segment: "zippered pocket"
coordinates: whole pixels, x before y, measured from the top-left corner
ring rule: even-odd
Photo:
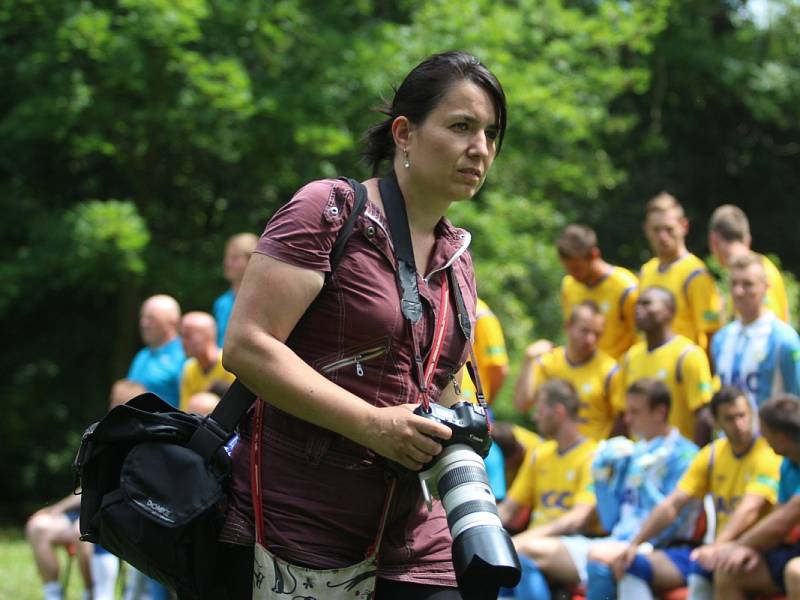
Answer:
[[[320,367],[320,371],[327,374],[354,365],[357,376],[362,377],[364,374],[363,364],[375,359],[385,354],[388,350],[388,346],[377,346],[363,350],[361,350],[349,356],[325,364]]]

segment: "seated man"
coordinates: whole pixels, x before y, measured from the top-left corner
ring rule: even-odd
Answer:
[[[563,585],[572,585],[587,581],[587,556],[595,545],[607,543],[618,545],[625,543],[615,540],[629,540],[655,505],[667,495],[684,472],[697,451],[697,447],[669,425],[670,394],[667,386],[653,378],[634,382],[627,391],[625,417],[628,427],[639,439],[633,446],[628,460],[619,462],[614,466],[625,473],[619,479],[621,485],[616,489],[608,489],[609,493],[600,493],[607,487],[602,468],[595,469],[597,498],[599,513],[607,512],[601,504],[619,508],[608,538],[592,538],[577,535],[526,540],[526,544],[517,545],[521,552],[534,561],[550,581]],[[651,542],[656,545],[688,534],[694,527],[693,511],[687,511],[682,515],[676,516],[671,527],[660,536],[654,536]],[[523,573],[523,579],[518,589],[518,599],[523,600],[543,597],[540,591],[534,597],[525,586],[527,573]],[[593,590],[589,585],[590,597]]]
[[[736,542],[727,546],[720,551],[715,574],[715,598],[735,600],[747,598],[749,594],[774,595],[786,593],[789,582],[796,584],[796,562],[791,562],[800,556],[800,544],[796,540],[788,541],[787,536],[800,521],[800,397],[784,394],[767,401],[759,411],[762,434],[776,453],[784,456],[780,469],[780,481],[778,489],[778,505],[764,518],[741,536]]]
[[[570,382],[579,394],[579,427],[582,434],[597,441],[606,439],[610,433],[614,422],[613,399],[622,392],[617,389],[621,380],[619,370],[615,360],[598,348],[598,341],[604,329],[605,320],[602,311],[594,301],[586,300],[574,306],[565,324],[567,342],[565,346],[558,347],[546,352],[534,360],[526,353],[515,391],[515,407],[523,412],[532,404],[536,389],[549,380],[562,379]]]
[[[606,565],[614,568],[615,574],[620,581],[620,598],[639,599],[653,598],[651,588],[658,592],[686,585],[688,579],[692,589],[692,598],[710,597],[711,572],[717,568],[720,549],[725,543],[737,538],[760,518],[776,500],[779,460],[764,439],[754,435],[752,425],[754,417],[746,394],[738,388],[724,387],[712,397],[711,409],[717,425],[726,435],[705,447],[696,457],[674,491],[654,509],[649,517],[626,545],[595,547],[590,554],[590,559],[602,564],[590,570],[590,589],[610,588],[609,594],[615,594],[615,586]],[[710,493],[715,509],[716,541],[693,551],[691,544],[653,551],[651,547],[643,544],[669,527],[688,503],[700,501]]]
[[[594,506],[590,468],[597,444],[581,435],[578,428],[578,400],[576,392],[568,382],[555,379],[543,384],[537,392],[536,421],[540,432],[549,439],[534,450],[519,471],[505,499],[499,506],[499,514],[504,526],[512,532],[521,530],[528,526],[528,530],[513,537],[513,542],[522,560],[527,554],[525,549],[530,541],[546,536],[575,533],[585,528],[590,521]],[[547,588],[546,583],[540,575],[537,580],[528,585]],[[536,575],[535,567],[531,572]]]

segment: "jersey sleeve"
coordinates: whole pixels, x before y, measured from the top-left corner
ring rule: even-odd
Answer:
[[[568,300],[567,288],[568,286],[568,276],[564,276],[561,281],[560,293],[560,297],[562,312],[562,316],[565,323],[568,319],[571,312],[571,307]]]
[[[691,461],[685,473],[678,482],[677,488],[693,498],[703,498],[710,490],[709,479],[712,443],[705,446]]]
[[[689,350],[682,360],[680,366],[680,373],[686,392],[687,403],[691,412],[695,412],[710,402],[712,394],[712,380],[708,360],[705,352],[699,347],[695,346]]]
[[[504,337],[501,325],[498,318],[490,310],[481,315],[479,314],[477,318],[475,333],[476,346],[475,349],[478,362],[482,367],[493,366],[504,366],[508,364],[508,359]]]
[[[536,492],[535,487],[535,473],[537,457],[537,452],[533,451],[528,456],[513,481],[511,487],[508,491],[506,497],[520,505],[529,508],[534,508],[534,500]]]
[[[711,274],[705,269],[698,269],[688,277],[685,286],[685,291],[692,314],[692,318],[696,325],[698,332],[711,333],[719,329],[723,323],[723,299]]]
[[[626,409],[625,389],[627,385],[628,356],[625,354],[620,362],[617,377],[618,381],[614,388],[614,392],[612,396],[612,406],[615,413],[624,413]]]
[[[610,415],[613,419],[614,414],[621,412],[618,406],[619,402],[618,398],[624,394],[623,389],[623,381],[621,369],[619,365],[615,364],[610,370],[606,376],[605,383],[607,403],[610,410]]]
[[[784,322],[789,323],[790,319],[788,296],[787,295],[782,273],[774,263],[765,256],[763,262],[766,271],[769,288],[767,292],[767,299],[773,312]]]
[[[780,472],[781,458],[765,445],[759,455],[755,463],[756,467],[752,475],[745,488],[745,494],[753,494],[762,497],[772,504],[776,504],[780,477]]]
[[[191,362],[187,360],[183,367],[180,378],[180,400],[179,409],[185,411],[188,405],[189,399],[192,394],[191,388],[192,388],[191,374],[189,369]]]
[[[786,392],[796,395],[800,395],[800,338],[793,330],[786,332],[780,348],[779,365]]]
[[[295,266],[320,272],[330,272],[330,255],[339,232],[354,205],[354,192],[347,183],[333,180],[320,180],[308,184],[299,190],[291,200],[277,211],[270,220],[256,247],[255,251]]]
[[[582,504],[594,506],[596,503],[596,499],[594,491],[594,483],[591,470],[592,456],[590,455],[583,462],[577,472],[576,491],[574,498],[574,505]]]

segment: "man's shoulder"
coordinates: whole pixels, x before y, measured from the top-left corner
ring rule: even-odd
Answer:
[[[638,286],[639,280],[637,276],[631,271],[623,267],[615,265],[613,266],[608,278],[610,282],[624,290],[629,288]]]

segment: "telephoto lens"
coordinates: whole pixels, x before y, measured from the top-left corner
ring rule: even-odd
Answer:
[[[469,413],[480,411],[480,407],[463,403],[468,406],[456,405],[453,416],[443,412],[452,410],[438,406],[433,412],[446,424],[453,423],[456,430],[452,439],[444,442],[445,448],[419,476],[424,497],[430,509],[433,497],[441,499],[447,516],[448,524],[453,540],[452,552],[455,571],[462,597],[466,600],[495,600],[501,587],[511,588],[518,584],[521,574],[520,563],[510,538],[499,518],[496,501],[491,489],[483,460],[473,447],[488,451],[488,422],[485,423],[485,439],[476,434],[475,415]],[[459,432],[459,425],[463,425],[471,433]],[[459,443],[467,439],[471,443]],[[451,443],[454,438],[459,441]]]

